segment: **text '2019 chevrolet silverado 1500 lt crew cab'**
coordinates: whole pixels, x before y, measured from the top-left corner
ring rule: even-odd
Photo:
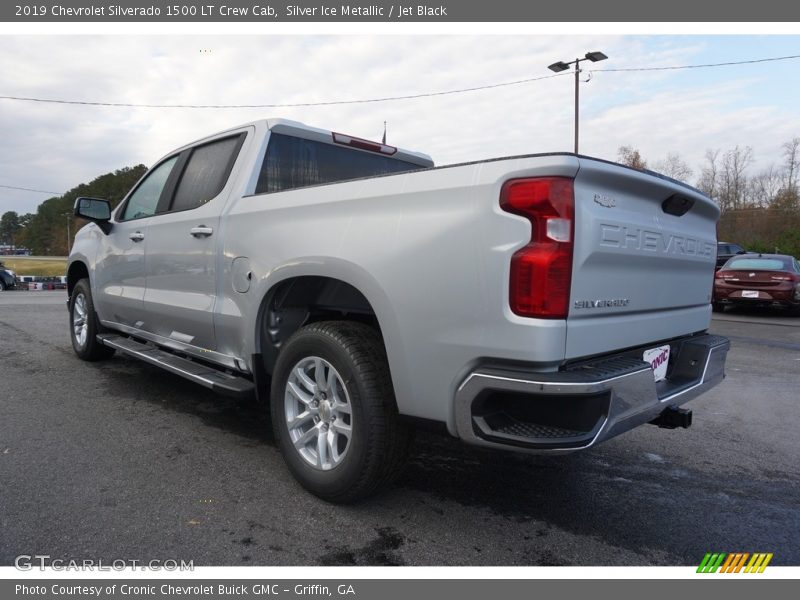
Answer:
[[[70,327],[74,349],[83,360],[99,360],[119,350],[225,394],[255,397],[269,404],[274,431],[289,469],[305,488],[332,502],[352,501],[378,489],[400,471],[414,423],[435,422],[466,442],[494,448],[538,452],[563,452],[584,449],[648,421],[668,427],[689,426],[691,413],[678,407],[722,380],[729,341],[708,333],[718,210],[706,196],[672,180],[583,156],[565,153],[521,156],[434,168],[428,156],[284,120],[264,120],[216,134],[174,151],[155,164],[113,212],[107,201],[82,197],[76,203],[76,215],[90,221],[77,235],[68,265]]]

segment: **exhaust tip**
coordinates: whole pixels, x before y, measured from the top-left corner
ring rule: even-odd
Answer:
[[[661,428],[673,429],[678,428],[689,428],[692,424],[692,411],[688,409],[684,409],[675,407],[667,407],[658,417],[649,422]]]

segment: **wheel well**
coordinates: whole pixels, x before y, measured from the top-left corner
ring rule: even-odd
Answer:
[[[281,347],[290,336],[301,327],[310,323],[325,320],[349,320],[363,322],[374,327],[380,332],[380,328],[374,310],[364,295],[355,287],[345,282],[332,278],[317,276],[302,276],[283,281],[275,285],[267,294],[262,304],[259,321],[257,343],[266,372],[271,375]]]
[[[70,265],[67,275],[67,292],[70,297],[73,289],[79,280],[89,277],[88,269],[84,263],[77,260]]]

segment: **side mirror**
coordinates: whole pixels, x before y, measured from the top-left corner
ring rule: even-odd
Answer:
[[[74,209],[74,216],[96,223],[105,234],[109,233],[111,229],[111,206],[109,200],[84,197],[79,197],[76,201]]]
[[[738,255],[744,254],[747,254],[747,251],[743,249],[740,250],[735,253]]]

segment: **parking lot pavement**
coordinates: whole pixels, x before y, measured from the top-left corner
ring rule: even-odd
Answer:
[[[44,554],[63,559],[185,559],[200,565],[402,565],[697,565],[707,551],[774,552],[773,564],[800,564],[800,445],[797,440],[800,330],[790,318],[764,313],[727,313],[712,322],[711,331],[732,338],[727,380],[693,403],[694,423],[692,429],[669,431],[646,425],[584,453],[550,458],[484,451],[435,434],[418,434],[411,463],[392,490],[358,506],[340,507],[324,503],[300,490],[287,471],[253,403],[236,403],[148,365],[118,356],[104,363],[86,364],[74,358],[69,342],[64,292],[0,293],[0,565],[10,565],[18,554]]]

